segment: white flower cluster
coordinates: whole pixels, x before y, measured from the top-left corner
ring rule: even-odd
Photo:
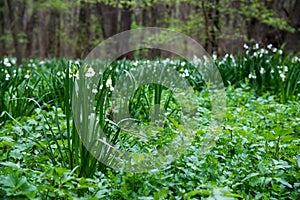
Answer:
[[[17,76],[17,69],[18,71],[19,76],[24,74],[23,73],[24,69],[20,67],[20,68],[12,70],[12,69],[1,68],[1,72],[4,72],[5,76],[5,80],[8,81],[12,78]],[[0,61],[5,67],[9,67],[9,68],[16,64],[16,59],[12,58],[11,59],[5,58],[1,61]],[[26,70],[26,74],[24,76],[25,79],[29,79],[31,74],[31,72],[30,70]]]
[[[69,78],[71,78],[76,77],[74,78],[79,79],[79,74],[76,68],[76,65],[79,65],[79,61],[75,61],[69,60],[67,64],[67,66],[69,69]],[[57,77],[61,78],[62,80],[66,75],[67,69],[63,70],[65,71],[59,71],[56,73]]]
[[[260,58],[264,55],[270,54],[268,53],[270,52],[277,53],[281,55],[283,54],[283,51],[280,49],[278,49],[271,44],[267,45],[267,46],[266,50],[265,48],[260,48],[259,44],[257,42],[253,47],[252,49],[254,50],[253,56],[255,57],[259,57]],[[250,52],[250,50],[251,48],[246,44],[243,45],[245,46],[243,46],[246,51],[245,52],[248,56]]]
[[[90,66],[87,70],[87,72],[85,74],[86,77],[90,78],[94,76],[96,74],[93,68],[91,67]]]
[[[189,76],[189,72],[188,69],[181,68],[179,72],[180,72],[179,76],[184,78]]]
[[[114,91],[114,88],[112,84],[112,80],[110,77],[106,82],[106,87],[110,89],[110,91]]]

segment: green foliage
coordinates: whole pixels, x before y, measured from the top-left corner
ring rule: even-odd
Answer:
[[[183,60],[158,60],[152,61],[142,60],[136,61],[124,60],[113,63],[111,68],[106,71],[103,79],[99,80],[96,102],[104,107],[98,109],[98,117],[109,139],[117,145],[121,138],[126,147],[145,152],[164,144],[171,137],[168,131],[176,128],[176,123],[180,122],[180,105],[167,88],[151,84],[139,88],[130,100],[131,115],[139,121],[138,126],[145,130],[150,117],[151,107],[156,103],[160,102],[170,114],[166,125],[169,129],[148,143],[143,143],[137,139],[128,136],[113,123],[112,115],[108,115],[111,108],[110,101],[113,89],[123,69],[129,70],[140,65],[164,65],[172,67],[188,80],[197,94],[199,105],[197,110],[199,127],[194,141],[183,155],[171,164],[161,169],[139,174],[114,171],[108,168],[91,156],[81,143],[73,122],[71,105],[72,87],[80,62],[63,60],[40,61],[36,60],[28,60],[16,75],[13,59],[3,59],[0,64],[1,103],[0,138],[0,196],[5,199],[161,199],[298,199],[300,195],[300,151],[299,78],[299,61],[297,57],[286,55],[271,47],[268,51],[256,48],[236,58],[229,56],[223,58],[215,58],[227,87],[227,111],[222,133],[215,145],[207,154],[203,155],[203,143],[210,121],[210,99],[201,75],[194,70],[192,65]],[[10,100],[14,94],[17,100]],[[259,73],[263,67],[265,73]]]
[[[298,55],[285,54],[282,49],[278,49],[269,44],[267,48],[259,48],[257,43],[252,49],[245,45],[245,53],[236,57],[236,58],[231,55],[227,55],[222,59],[215,60],[218,66],[225,84],[229,84],[241,86],[241,85],[246,83],[256,90],[257,94],[261,95],[267,92],[277,96],[281,102],[286,102],[289,100],[298,100],[300,91],[300,61]]]

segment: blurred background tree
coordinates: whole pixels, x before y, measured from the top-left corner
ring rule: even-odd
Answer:
[[[228,53],[236,53],[242,50],[244,43],[259,43],[262,47],[271,43],[278,48],[284,44],[287,51],[299,51],[300,43],[300,0],[208,0],[131,0],[127,1],[113,0],[53,0],[49,1],[41,0],[0,0],[0,57],[7,56],[15,56],[20,63],[24,57],[29,58],[37,57],[42,58],[61,57],[84,58],[88,52],[100,42],[117,33],[134,28],[149,26],[168,28],[182,32],[192,37],[201,43],[209,53],[214,52],[221,55]]]

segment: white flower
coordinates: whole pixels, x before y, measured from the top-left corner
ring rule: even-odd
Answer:
[[[60,76],[62,74],[59,72],[57,72],[57,76]]]
[[[277,48],[273,48],[273,53],[276,53],[277,52]]]
[[[31,67],[36,67],[36,64],[34,63],[29,63],[28,66]]]
[[[29,79],[30,77],[29,73],[28,75],[27,73],[25,76],[26,79]]]
[[[110,91],[114,91],[114,87],[112,85],[110,88]]]
[[[281,49],[277,52],[281,55],[283,54],[283,51]]]
[[[186,69],[184,70],[185,76],[189,76],[189,71]]]
[[[244,46],[244,49],[248,49],[249,48],[247,44],[244,44],[243,48]]]
[[[42,60],[42,61],[39,62],[39,65],[44,65],[46,62]]]
[[[107,79],[106,83],[106,87],[111,87],[112,85],[112,80],[111,79]]]
[[[13,58],[10,60],[13,65],[17,64],[16,63],[16,58]]]
[[[6,80],[9,80],[10,76],[10,74],[6,74]]]
[[[93,93],[95,94],[99,91],[97,89],[93,89],[92,92]]]
[[[285,80],[286,76],[285,75],[281,73],[280,76],[283,81]]]
[[[284,66],[284,71],[287,72],[288,71],[288,67],[286,66]]]
[[[11,67],[12,66],[11,63],[10,63],[8,58],[4,58],[3,63],[6,67]]]
[[[136,67],[138,66],[138,61],[136,61],[131,64]]]
[[[86,74],[84,75],[87,77],[93,77],[95,74],[95,72],[93,68],[91,67],[89,67]]]
[[[215,54],[212,55],[213,60],[217,60],[217,55]]]
[[[248,78],[249,78],[252,79],[250,78],[256,79],[256,75],[249,74]]]
[[[272,48],[272,44],[268,44],[270,45],[267,45],[267,48],[271,50]]]
[[[257,42],[254,47],[254,49],[259,49],[259,44]]]
[[[100,91],[103,87],[103,85],[100,85],[99,87]]]
[[[260,73],[262,74],[266,73],[265,72],[264,68],[260,68]]]

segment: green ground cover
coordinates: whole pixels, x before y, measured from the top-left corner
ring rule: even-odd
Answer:
[[[81,143],[72,118],[72,90],[81,62],[63,59],[59,60],[26,60],[21,67],[16,67],[14,59],[3,58],[0,65],[0,199],[174,199],[300,199],[300,102],[300,58],[295,55],[287,55],[281,50],[268,46],[267,48],[245,47],[245,54],[234,57],[229,55],[222,58],[213,57],[222,75],[227,96],[227,110],[221,134],[206,154],[202,153],[202,146],[210,121],[210,107],[209,94],[200,74],[196,73],[192,65],[186,61],[173,59],[141,60],[123,60],[115,62],[100,81],[98,89],[94,91],[98,103],[103,107],[96,112],[109,140],[119,146],[121,140],[124,148],[134,149],[139,152],[146,152],[165,145],[174,135],[173,131],[181,117],[180,106],[168,89],[151,84],[139,88],[131,99],[130,114],[138,120],[141,128],[148,125],[150,108],[158,99],[168,112],[165,128],[159,135],[146,142],[133,137],[128,137],[125,132],[115,125],[109,115],[111,109],[110,100],[115,84],[123,69],[131,69],[140,65],[163,65],[172,67],[188,80],[198,97],[199,106],[197,110],[199,126],[197,128],[194,142],[180,158],[159,170],[154,170],[147,173],[125,173],[108,168],[94,158]]]

